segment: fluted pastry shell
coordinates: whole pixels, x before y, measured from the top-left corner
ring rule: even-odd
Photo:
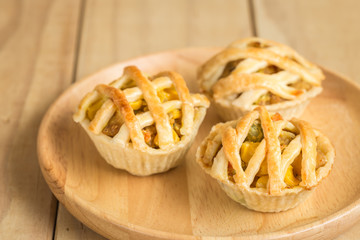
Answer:
[[[276,212],[285,211],[295,207],[308,198],[312,194],[313,189],[307,190],[301,187],[297,187],[292,191],[288,191],[283,195],[279,196],[275,196],[269,195],[265,192],[258,190],[254,190],[250,191],[247,189],[243,189],[238,187],[230,181],[225,182],[218,180],[221,187],[228,196],[235,201],[242,204],[248,208],[256,211],[265,212]]]
[[[116,143],[109,137],[103,134],[98,135],[89,130],[89,120],[85,119],[80,122],[81,125],[91,139],[99,153],[106,161],[109,164],[116,168],[125,170],[134,175],[141,176],[146,176],[158,173],[164,172],[179,165],[183,160],[183,159],[193,142],[197,132],[205,116],[206,112],[206,108],[199,108],[195,113],[194,125],[192,129],[192,134],[190,135],[183,136],[182,140],[179,142],[170,150],[163,151],[158,149],[142,151],[135,149],[130,146],[126,146],[124,147]]]
[[[212,103],[216,108],[218,114],[222,120],[227,121],[237,119],[259,106],[256,102],[260,97],[266,93],[270,93],[282,98],[283,100],[277,103],[266,104],[262,106],[265,106],[269,112],[274,113],[278,112],[286,119],[290,119],[293,117],[300,117],[310,100],[322,92],[321,82],[324,78],[322,71],[315,65],[305,59],[292,49],[282,44],[260,38],[252,37],[236,41],[204,63],[198,70],[198,78],[200,85],[200,89],[211,99]],[[298,81],[302,81],[312,86],[310,89],[298,89],[290,85]],[[265,69],[276,66],[279,72],[271,73],[261,72]],[[228,64],[236,62],[229,74],[223,75],[226,71]],[[252,46],[259,43],[258,47]]]
[[[224,192],[233,200],[250,209],[261,212],[279,212],[288,210],[295,207],[308,198],[311,194],[314,188],[307,190],[301,187],[296,187],[287,191],[282,195],[272,196],[262,189],[252,189],[242,188],[238,186],[234,183],[228,180],[220,179],[216,179],[218,183]],[[201,157],[206,149],[207,138],[201,144],[198,149],[196,155],[196,161],[207,174],[212,175],[211,169],[202,162]]]
[[[143,73],[135,66],[124,67],[124,72],[122,76],[109,84],[99,84],[81,100],[77,111],[73,116],[74,121],[80,123],[95,145],[99,153],[108,163],[116,168],[123,169],[135,175],[145,176],[166,171],[179,165],[184,156],[192,143],[209,105],[209,100],[202,94],[190,94],[185,82],[180,74],[170,71],[161,72],[153,76],[148,76]],[[172,94],[164,95],[163,89],[172,89]],[[175,129],[175,119],[180,120],[177,124],[177,133]],[[146,132],[146,127],[154,127],[150,132]],[[95,110],[89,110],[94,105],[99,107]],[[90,111],[94,116],[90,117]]]
[[[278,212],[287,210],[295,207],[308,198],[320,182],[327,177],[331,170],[335,156],[335,152],[328,138],[326,138],[323,134],[316,130],[312,130],[316,136],[317,145],[323,152],[327,160],[325,165],[317,169],[312,182],[307,185],[302,182],[299,185],[289,188],[279,185],[279,189],[271,193],[268,182],[268,188],[259,188],[249,185],[254,180],[248,179],[243,179],[243,181],[236,182],[229,180],[227,173],[225,177],[216,170],[212,169],[216,158],[220,151],[225,151],[222,145],[230,142],[222,142],[219,147],[219,139],[223,139],[224,133],[229,127],[234,127],[239,122],[235,120],[224,123],[219,123],[212,128],[209,134],[200,145],[196,154],[196,160],[203,170],[218,182],[225,193],[232,199],[250,209],[262,212]],[[215,154],[210,165],[206,155],[212,155]],[[225,165],[221,165],[227,167],[228,161]],[[214,149],[218,149],[216,154]],[[249,161],[258,161],[252,159]],[[237,152],[239,150],[233,150]],[[269,150],[265,150],[267,153]],[[215,168],[218,168],[218,164]],[[225,153],[225,158],[227,158]]]

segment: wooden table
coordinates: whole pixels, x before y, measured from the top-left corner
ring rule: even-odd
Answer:
[[[359,2],[355,0],[319,0],[315,1],[255,0],[193,0],[41,0],[0,0],[0,101],[2,105],[0,119],[0,239],[102,239],[102,237],[86,227],[69,214],[65,208],[57,202],[44,181],[37,162],[36,145],[37,132],[41,119],[49,106],[70,84],[95,71],[109,64],[150,53],[191,46],[224,46],[236,39],[248,36],[258,36],[275,40],[290,45],[312,61],[344,74],[360,84],[360,77],[357,73],[360,56]],[[337,239],[356,239],[360,232],[360,222],[346,232],[340,235]]]

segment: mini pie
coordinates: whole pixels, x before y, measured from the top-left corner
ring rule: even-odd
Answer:
[[[86,95],[81,101],[76,112],[73,117],[74,121],[80,123],[92,140],[101,155],[108,163],[117,168],[124,169],[133,174],[143,176],[166,171],[178,165],[191,144],[206,113],[209,103],[206,97],[200,94],[190,94],[183,78],[177,73],[168,71],[149,77],[145,75],[135,66],[129,66],[124,69],[124,75],[108,85],[100,84],[91,92]]]
[[[220,185],[229,197],[250,209],[263,212],[275,212],[284,211],[294,207],[304,200],[312,191],[330,172],[334,161],[335,152],[328,138],[318,131],[313,129],[307,122],[293,118],[289,121],[283,120],[280,114],[271,115],[264,106],[260,106],[237,121],[232,121],[215,125],[208,136],[202,143],[198,149],[196,156],[197,161],[206,172],[218,181]]]
[[[264,106],[272,113],[279,112],[284,118],[289,119],[300,116],[311,99],[318,95],[322,90],[321,83],[324,78],[322,71],[317,67],[303,58],[296,52],[292,49],[282,44],[258,38],[248,38],[234,42],[225,49],[213,57],[200,67],[198,74],[201,90],[207,94],[212,100],[221,118],[225,120],[232,120],[237,119],[258,106]]]

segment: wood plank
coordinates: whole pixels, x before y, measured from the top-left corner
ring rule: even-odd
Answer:
[[[349,0],[345,1],[337,0],[331,1],[321,0],[315,1],[307,0],[303,1],[261,0],[254,0],[255,17],[257,36],[267,38],[290,45],[302,54],[311,60],[321,65],[349,76],[353,80],[360,84],[360,77],[358,73],[358,60],[360,57],[360,33],[359,28],[360,16],[357,11],[360,7],[360,2],[355,0]],[[338,239],[358,239],[360,231],[360,222],[336,238]]]
[[[345,232],[340,235],[333,240],[355,240],[359,239],[360,233],[360,223],[358,223],[356,224]]]
[[[290,45],[312,61],[336,71],[341,72],[360,84],[360,77],[358,73],[358,60],[360,57],[360,33],[359,28],[360,16],[357,11],[360,7],[360,2],[355,0],[349,0],[345,1],[337,0],[332,1],[322,0],[313,1],[309,0],[301,1],[293,1],[271,0],[266,1],[258,0],[254,0],[256,27],[258,36],[282,42]]]
[[[161,0],[137,0],[133,1],[127,0],[88,0],[86,2],[81,39],[77,76],[78,80],[98,70],[103,67],[116,62],[155,52],[192,46],[224,46],[235,39],[251,35],[250,17],[248,13],[249,7],[246,0],[230,0],[225,3],[220,0],[171,1]],[[65,208],[61,206],[59,209],[56,234],[56,239],[97,239],[90,235],[90,231],[67,213]],[[225,18],[217,16],[227,16]],[[98,239],[102,238],[98,234]]]
[[[65,208],[61,203],[59,206],[57,218],[57,223],[55,235],[55,239],[60,239],[75,240],[82,239],[93,240],[91,239],[97,240],[106,239],[104,238],[85,226],[80,222],[74,219],[74,218]]]
[[[0,0],[1,15],[0,20],[0,87],[3,91],[0,95],[0,101],[2,105],[0,123],[1,130],[0,145],[0,239],[52,239],[56,209],[56,200],[51,193],[42,176],[37,162],[36,145],[37,130],[43,115],[53,100],[71,83],[78,26],[80,1],[68,0],[40,0],[14,1]]]
[[[132,1],[126,0],[88,0],[86,4],[86,8],[79,60],[79,66],[77,77],[79,79],[103,67],[115,62],[151,53],[190,46],[224,46],[235,39],[251,35],[250,19],[246,0],[239,1],[235,0],[225,2],[218,0],[173,1],[159,0],[136,0]],[[228,16],[223,18],[217,16]]]

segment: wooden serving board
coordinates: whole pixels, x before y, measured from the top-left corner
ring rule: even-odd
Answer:
[[[199,144],[213,125],[220,121],[214,109],[210,107],[194,143],[180,166],[168,172],[147,177],[139,177],[133,176],[122,170],[116,169],[106,163],[97,152],[92,142],[81,127],[72,121],[72,115],[84,94],[93,89],[96,84],[110,82],[120,76],[124,67],[128,65],[136,65],[145,72],[152,74],[164,70],[173,70],[182,74],[192,92],[198,92],[196,77],[196,68],[219,49],[195,48],[155,54],[120,63],[100,71],[75,84],[62,94],[50,108],[42,121],[38,136],[38,153],[40,166],[49,187],[62,204],[79,220],[97,232],[111,239],[193,239],[230,236],[248,239],[278,239],[290,237],[297,239],[326,239],[336,236],[354,224],[360,216],[360,87],[345,78],[326,70],[323,93],[313,100],[302,117],[327,135],[335,147],[337,156],[331,173],[318,187],[310,198],[296,208],[282,213],[261,213],[249,210],[228,198],[218,185],[216,181],[202,171],[195,161],[195,153]]]

